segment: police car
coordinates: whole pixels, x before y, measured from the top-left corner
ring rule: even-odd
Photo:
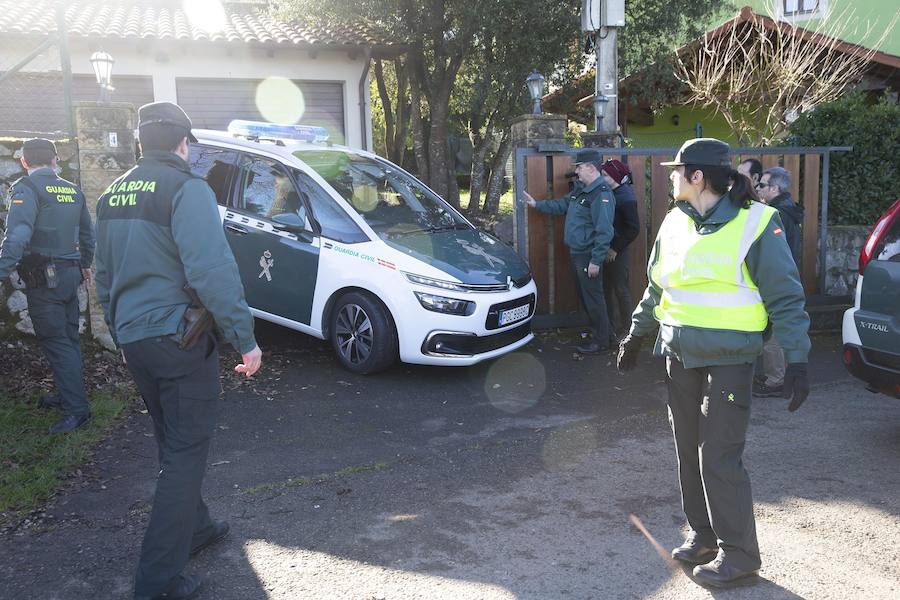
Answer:
[[[248,304],[256,317],[330,341],[342,366],[362,374],[378,372],[399,359],[408,363],[439,365],[469,365],[513,351],[534,339],[529,325],[536,306],[536,287],[527,264],[507,245],[474,227],[465,217],[409,173],[372,153],[325,143],[327,136],[322,128],[233,121],[226,132],[194,130],[198,142],[191,147],[190,166],[195,175],[204,177],[216,194],[226,236],[239,267]]]

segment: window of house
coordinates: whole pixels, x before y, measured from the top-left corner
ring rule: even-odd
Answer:
[[[783,16],[788,17],[810,15],[819,12],[821,0],[782,0]]]

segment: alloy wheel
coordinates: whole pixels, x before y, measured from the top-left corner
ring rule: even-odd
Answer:
[[[373,331],[370,319],[364,309],[357,304],[349,303],[341,308],[336,321],[336,334],[338,345],[338,350],[345,360],[353,364],[364,363],[371,353],[374,341]]]

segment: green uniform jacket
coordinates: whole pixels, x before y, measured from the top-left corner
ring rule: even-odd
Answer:
[[[31,174],[15,183],[11,189],[9,211],[5,236],[0,247],[0,278],[6,278],[26,254],[38,254],[54,258],[78,260],[83,268],[89,267],[93,259],[95,241],[90,215],[83,194],[76,185],[58,177],[50,167],[34,169]]]
[[[227,341],[243,354],[254,348],[253,319],[248,308],[235,260],[225,237],[214,194],[205,181],[192,175],[187,163],[175,154],[167,152],[147,152],[136,166],[112,183],[98,200],[97,215],[98,239],[96,273],[97,296],[114,339],[122,344],[175,333],[191,299],[183,289],[186,283],[194,288],[206,308],[211,312]]]
[[[752,281],[757,285],[762,298],[775,336],[782,348],[787,363],[806,363],[811,344],[808,336],[809,318],[805,310],[805,298],[798,271],[785,238],[780,217],[775,213],[763,232],[752,245],[745,260]],[[748,363],[753,362],[762,350],[763,333],[729,330],[726,322],[720,330],[691,327],[678,327],[660,324],[654,354],[676,358],[687,368]],[[658,258],[660,241],[657,237],[648,263],[648,288],[633,315],[631,334],[641,336],[652,335],[658,324],[653,313],[663,291],[651,280],[650,273]],[[726,194],[711,210],[704,219],[688,202],[678,201],[674,210],[682,210],[691,217],[700,235],[712,234],[735,217],[739,210]]]
[[[615,199],[613,193],[599,176],[595,181],[586,186],[578,182],[570,194],[560,199],[538,201],[535,206],[537,211],[547,214],[566,215],[564,229],[564,241],[572,253],[590,253],[592,264],[602,265],[608,252],[609,246],[614,234],[613,223],[615,211]]]

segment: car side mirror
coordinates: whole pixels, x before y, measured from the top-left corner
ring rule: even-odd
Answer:
[[[295,213],[282,213],[272,216],[273,226],[277,230],[295,234],[300,239],[307,242],[311,242],[316,233],[307,229],[304,221]]]
[[[288,212],[275,215],[272,218],[276,229],[293,233],[299,233],[307,230],[306,229],[305,222],[295,213]]]

